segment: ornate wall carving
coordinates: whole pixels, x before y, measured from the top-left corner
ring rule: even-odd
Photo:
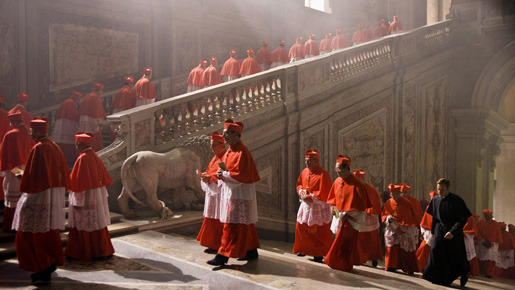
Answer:
[[[0,94],[4,96],[4,108],[14,106],[15,102],[14,96],[18,93],[16,89],[18,84],[17,79],[17,73],[16,60],[18,56],[16,45],[16,38],[14,20],[15,13],[13,1],[0,1],[0,69]],[[11,99],[7,97],[12,96]]]
[[[404,89],[402,97],[402,173],[401,182],[405,182],[413,186],[415,182],[414,176],[417,163],[417,152],[416,150],[417,146],[416,141],[417,131],[415,114],[417,107],[417,89],[416,85],[414,85]]]
[[[363,168],[366,172],[366,180],[380,191],[384,186],[384,181],[386,140],[386,110],[382,109],[338,131],[338,153],[351,157],[351,169],[358,169]]]
[[[49,26],[50,66],[50,91],[91,83],[95,80],[102,80],[125,74],[136,73],[138,69],[138,47],[139,39],[138,34],[119,30],[91,27],[72,24],[60,24],[54,23]]]
[[[284,208],[284,202],[283,202],[285,183],[282,177],[282,171],[284,159],[283,160],[282,148],[276,148],[276,149],[259,158],[257,154],[254,156],[261,180],[256,184],[256,188],[258,204],[258,211],[260,216],[276,218],[280,219],[285,215],[283,214]]]
[[[138,148],[150,144],[150,124],[149,120],[145,120],[135,123],[135,131],[138,133],[136,134],[135,147]]]

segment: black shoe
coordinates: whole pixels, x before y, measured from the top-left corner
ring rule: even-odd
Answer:
[[[102,261],[106,261],[112,258],[113,256],[114,255],[109,255],[107,256],[103,256],[92,258],[95,260]]]
[[[377,267],[378,263],[378,261],[376,260],[374,261],[372,261],[372,265],[373,267]]]
[[[464,274],[462,275],[461,276],[460,281],[460,285],[461,287],[465,287],[465,286],[468,281],[468,274]]]
[[[217,252],[217,250],[209,248],[206,248],[204,251],[204,253],[211,254],[216,254]]]
[[[209,264],[215,266],[221,266],[225,265],[228,261],[229,258],[219,254],[217,254],[214,258],[206,262]]]
[[[387,268],[387,271],[390,272],[396,272],[396,268]]]
[[[319,263],[323,263],[323,256],[315,256],[314,259],[315,262]]]
[[[305,255],[299,252],[297,255],[297,256],[302,257],[306,256]]]
[[[485,274],[485,277],[487,278],[491,278],[493,277],[487,274]]]
[[[409,272],[408,275],[412,276],[413,274],[414,276],[414,272]]]
[[[258,259],[258,253],[257,249],[253,249],[255,250],[250,250],[246,252],[246,254],[244,258],[239,258],[236,260],[241,261],[248,261]]]

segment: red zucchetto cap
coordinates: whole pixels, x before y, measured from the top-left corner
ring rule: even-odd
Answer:
[[[10,121],[17,120],[21,120],[19,121],[23,120],[23,119],[22,115],[20,111],[15,111],[17,112],[10,113],[9,112],[7,116]]]
[[[213,55],[210,59],[210,64],[212,65],[216,65],[217,61],[217,58],[214,56]]]
[[[223,137],[223,135],[216,131],[215,131],[211,133],[211,140],[214,141],[222,143],[225,143],[225,141]]]
[[[244,127],[242,122],[236,122],[231,119],[227,119],[224,123],[224,128],[225,130],[229,130],[237,132],[241,135]]]
[[[489,216],[493,215],[493,211],[487,209],[483,209],[482,211],[484,215],[489,215]]]
[[[348,157],[342,155],[338,155],[336,159],[336,163],[348,165],[346,166],[350,166],[351,162],[351,159]]]
[[[356,177],[361,179],[365,177],[365,170],[364,172],[361,168],[360,170],[354,170],[354,174]]]
[[[388,187],[390,192],[393,193],[400,192],[401,188],[398,184],[394,183],[392,185],[391,183]]]
[[[248,51],[247,49],[247,53],[249,57],[252,57],[254,54],[254,50],[253,49],[249,49]]]
[[[124,82],[129,84],[133,83],[133,77],[131,76],[125,76],[124,78]]]
[[[319,160],[319,152],[315,149],[307,149],[305,153],[305,158],[313,158]]]
[[[93,141],[93,137],[90,135],[86,133],[82,132],[77,132],[75,135],[75,139],[76,143],[81,143],[85,144],[89,146],[92,146]]]
[[[409,185],[405,184],[401,184],[400,187],[401,185],[401,191],[404,192],[409,192],[411,191],[411,187]]]
[[[48,119],[43,117],[44,118],[35,117],[31,120],[30,125],[30,127],[33,129],[45,134],[49,133],[48,132],[49,122],[48,124]]]
[[[285,42],[286,41],[282,40],[279,42],[279,46],[285,46]]]
[[[231,50],[229,54],[230,54],[231,58],[232,57],[236,56],[237,52],[233,49],[234,50]]]
[[[29,99],[29,95],[27,93],[21,92],[23,93],[19,93],[17,96],[17,101],[20,102],[27,101]]]
[[[262,44],[263,47],[267,47],[269,45],[268,41],[263,41]]]
[[[83,95],[79,92],[75,91],[72,91],[71,96],[73,98],[77,98],[82,99]]]
[[[198,63],[202,66],[206,66],[207,65],[207,61],[204,60],[200,60],[200,63]]]
[[[439,194],[435,191],[430,191],[429,194],[429,196],[432,198],[430,199],[435,198],[433,197]]]
[[[148,75],[152,74],[152,68],[150,67],[148,67],[144,69],[144,75]]]
[[[93,83],[93,90],[102,90],[104,87],[101,83]]]

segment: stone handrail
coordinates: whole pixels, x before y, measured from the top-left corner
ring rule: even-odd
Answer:
[[[419,28],[405,33],[390,36],[320,56],[300,61],[236,80],[167,99],[151,104],[121,112],[107,117],[113,129],[117,130],[118,136],[115,142],[98,153],[110,171],[119,168],[125,159],[136,152],[144,150],[163,152],[179,146],[189,137],[202,134],[208,134],[214,130],[222,128],[223,121],[228,117],[244,121],[247,130],[312,105],[308,97],[321,93],[335,86],[351,86],[362,79],[370,79],[426,56],[445,50],[451,42],[451,20]]]

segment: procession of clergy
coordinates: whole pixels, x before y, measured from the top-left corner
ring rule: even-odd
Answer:
[[[340,155],[336,156],[335,167],[338,178],[332,183],[329,173],[319,165],[319,151],[309,148],[305,154],[306,167],[298,179],[296,189],[300,204],[298,212],[293,253],[312,256],[314,261],[342,271],[352,272],[354,265],[361,265],[371,260],[374,267],[383,259],[381,231],[384,227],[385,270],[393,272],[399,269],[409,274],[423,270],[423,278],[437,284],[449,285],[459,276],[464,287],[469,275],[483,274],[489,277],[515,278],[514,250],[515,246],[515,227],[509,224],[510,233],[505,231],[506,225],[493,220],[491,211],[484,210],[485,219],[477,222],[478,216],[472,215],[462,199],[449,191],[450,181],[442,178],[436,182],[437,191],[430,192],[431,202],[424,211],[407,184],[389,184],[390,197],[382,207],[378,191],[365,180],[364,170],[351,170],[351,157]],[[49,123],[45,118],[32,118],[27,109],[29,94],[18,93],[16,106],[8,112],[0,109],[0,169],[3,180],[4,214],[3,231],[16,230],[15,244],[20,268],[29,271],[34,285],[46,285],[58,265],[63,265],[64,257],[86,261],[94,259],[109,259],[114,252],[107,226],[110,222],[106,187],[113,183],[96,152],[103,148],[102,121],[106,114],[100,99],[104,85],[94,82],[91,92],[83,98],[81,93],[75,91],[61,105],[56,115],[52,140],[48,137]],[[223,133],[212,132],[211,146],[214,156],[205,171],[198,174],[205,193],[204,220],[197,238],[207,253],[217,254],[207,264],[223,267],[232,258],[249,261],[258,259],[259,240],[255,226],[258,216],[255,184],[260,178],[250,151],[240,139],[244,128],[242,123],[226,119]],[[318,45],[314,35],[303,45],[301,36],[286,55],[283,40],[273,53],[267,52],[268,43],[264,42],[255,60],[251,48],[241,66],[233,49],[220,74],[228,81],[273,67],[349,46],[351,42],[340,28],[332,40],[330,33]],[[152,68],[145,68],[144,74],[131,90],[133,77],[123,77],[124,84],[111,103],[112,113],[155,102],[156,94],[151,82]],[[188,90],[219,84],[222,80],[216,68],[216,57],[211,57],[211,66],[204,70],[205,62],[201,61],[198,74],[193,71],[188,80]],[[68,223],[70,228],[66,248],[63,252],[60,231],[65,229],[65,191],[69,191]],[[383,36],[392,32],[380,21],[373,34]],[[370,38],[361,32],[353,43]],[[394,31],[402,30],[402,26],[394,19]]]

